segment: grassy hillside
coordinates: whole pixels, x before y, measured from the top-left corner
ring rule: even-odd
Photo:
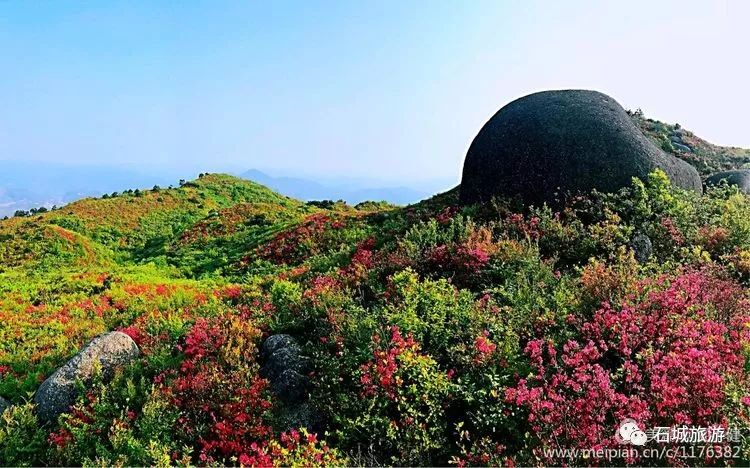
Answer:
[[[730,188],[714,189],[701,196],[676,189],[659,172],[616,194],[593,194],[571,200],[559,212],[500,201],[459,208],[455,190],[403,209],[379,204],[304,203],[283,197],[253,183],[221,175],[207,175],[176,188],[123,193],[104,199],[85,199],[52,212],[0,222],[0,395],[15,404],[0,417],[0,464],[7,465],[381,465],[557,465],[577,462],[546,449],[619,447],[614,435],[620,421],[628,416],[645,428],[686,424],[750,430],[750,296],[750,199]],[[39,426],[28,400],[41,382],[99,332],[121,329],[137,342],[143,355],[108,382],[96,382],[82,394],[73,412],[49,426]],[[260,369],[264,361],[258,348],[269,335],[292,334],[310,361],[304,415],[276,396]],[[750,460],[748,439],[730,446],[741,465]],[[649,464],[637,451],[632,458],[613,458],[612,464]],[[726,457],[717,451],[703,462],[722,463]]]
[[[225,175],[210,174],[176,188],[143,190],[129,190],[96,199],[88,198],[77,201],[57,210],[26,217],[17,217],[0,222],[0,238],[9,240],[0,247],[0,266],[5,267],[26,267],[34,271],[69,266],[71,261],[77,262],[76,267],[99,263],[105,259],[118,259],[119,263],[128,262],[163,261],[166,257],[168,245],[194,224],[219,215],[222,211],[242,203],[260,209],[271,207],[292,219],[310,211],[303,203],[282,196],[260,185]]]

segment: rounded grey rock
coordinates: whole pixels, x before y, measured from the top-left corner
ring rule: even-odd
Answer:
[[[115,369],[135,359],[140,353],[137,345],[129,336],[121,332],[112,332],[98,336],[88,344],[76,355],[44,381],[34,395],[34,400],[38,417],[44,423],[56,420],[59,415],[68,411],[78,396],[77,381],[81,381],[85,387],[90,385],[98,368],[104,381],[111,379],[114,374]]]
[[[648,261],[651,255],[652,251],[652,243],[650,239],[646,234],[642,233],[638,233],[630,240],[630,246],[633,250],[635,259],[640,263],[644,263]]]
[[[630,185],[633,177],[644,179],[655,169],[662,169],[675,186],[699,192],[703,189],[699,175],[693,166],[657,148],[641,131],[622,107],[612,98],[599,92],[584,90],[564,90],[534,93],[511,102],[497,112],[483,127],[472,142],[465,160],[459,199],[463,205],[486,201],[496,196],[507,197],[519,196],[528,204],[555,203],[560,195],[591,192],[592,188],[604,192],[612,192]]]
[[[291,369],[287,369],[276,378],[272,380],[271,391],[286,404],[291,404],[300,403],[306,399],[307,395],[307,391],[308,377],[301,374]]]
[[[299,353],[300,347],[296,341],[291,335],[285,334],[270,335],[262,345],[262,354],[265,359],[267,359],[277,350],[285,348],[291,348],[297,350]]]
[[[309,360],[306,356],[301,356],[297,350],[293,348],[283,348],[275,351],[265,363],[262,374],[267,378],[272,380],[278,377],[283,371],[290,369],[303,374],[308,368]]]
[[[694,150],[688,146],[684,144],[678,142],[674,142],[673,145],[677,150],[684,152],[691,152]]]
[[[272,392],[287,405],[294,405],[302,403],[307,397],[307,388],[309,381],[307,374],[311,366],[310,358],[301,354],[302,350],[296,340],[290,335],[281,334],[268,337],[262,347],[262,352],[265,362],[259,373],[270,381]]]
[[[742,170],[734,170],[717,173],[710,176],[706,179],[706,186],[719,186],[722,181],[726,181],[727,184],[737,186],[742,193],[749,194],[750,192],[750,169],[746,169]]]

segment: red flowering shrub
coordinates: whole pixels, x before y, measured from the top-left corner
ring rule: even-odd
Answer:
[[[707,251],[716,255],[720,255],[724,253],[729,249],[730,233],[725,227],[702,226],[698,231],[698,237],[697,242]]]
[[[540,230],[540,217],[532,216],[527,219],[523,214],[517,213],[512,213],[507,216],[505,222],[509,232],[513,232],[518,237],[522,239],[538,240],[542,234]]]
[[[130,325],[130,326],[122,328],[119,331],[129,336],[141,349],[148,339],[148,334],[136,325]]]
[[[414,352],[419,350],[419,346],[410,335],[404,340],[398,328],[394,326],[391,330],[390,346],[388,348],[376,350],[373,355],[374,359],[362,365],[362,375],[360,379],[363,387],[362,396],[372,396],[382,390],[388,398],[394,399],[396,395],[395,390],[403,382],[394,378],[397,368],[397,358],[406,351]],[[380,335],[373,335],[373,342],[377,344],[380,343]]]
[[[682,233],[677,225],[673,219],[669,217],[663,217],[660,224],[662,229],[665,231],[668,236],[668,238],[672,243],[674,245],[681,246],[684,242],[684,237]]]
[[[375,245],[375,239],[371,237],[358,244],[349,265],[339,271],[351,284],[365,279],[373,267],[375,263],[374,249]]]
[[[458,207],[454,206],[448,206],[434,216],[436,220],[439,224],[448,224],[458,212]]]
[[[475,363],[483,363],[489,360],[495,352],[497,348],[497,345],[489,340],[489,330],[484,330],[482,334],[476,337],[474,344],[475,351],[476,353],[474,359]]]
[[[428,260],[429,267],[439,272],[453,272],[464,275],[476,273],[488,263],[489,259],[488,253],[478,247],[473,249],[463,245],[453,246],[441,245],[432,250],[431,254]]]
[[[743,375],[744,360],[739,349],[748,341],[747,330],[750,320],[742,314],[747,303],[737,285],[701,271],[685,273],[672,279],[666,286],[649,280],[640,284],[643,297],[631,297],[623,307],[617,309],[605,304],[591,320],[579,324],[580,336],[558,347],[544,339],[533,340],[525,347],[535,373],[531,377],[522,379],[506,393],[507,400],[526,409],[531,430],[542,446],[557,447],[599,448],[616,444],[615,433],[618,423],[625,418],[631,418],[644,427],[687,425],[707,426],[727,424],[721,409],[725,402],[724,386],[728,377]]]
[[[591,308],[598,308],[603,302],[618,303],[626,295],[631,293],[636,286],[638,266],[633,254],[621,252],[620,256],[611,262],[604,262],[594,259],[590,259],[588,264],[582,268],[580,280],[583,298]]]
[[[263,447],[273,432],[266,419],[268,410],[272,407],[267,388],[269,383],[258,376],[257,352],[256,343],[260,337],[260,332],[248,321],[231,317],[212,320],[198,320],[185,338],[181,348],[185,354],[185,359],[177,371],[162,375],[158,380],[161,390],[167,394],[180,411],[176,429],[188,440],[199,441],[198,458],[202,463],[210,463],[248,455],[258,447]]]
[[[330,230],[336,230],[344,227],[344,223],[325,214],[319,213],[307,217],[304,222],[287,231],[281,232],[263,246],[260,252],[261,257],[279,264],[291,264],[300,262],[307,256],[319,253],[325,247],[326,233]]]

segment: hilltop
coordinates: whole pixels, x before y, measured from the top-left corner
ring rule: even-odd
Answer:
[[[499,197],[481,203],[459,204],[459,188],[403,208],[383,203],[305,202],[286,197],[256,183],[222,174],[205,174],[171,188],[131,189],[0,222],[0,412],[0,465],[449,465],[558,465],[577,461],[549,449],[621,446],[614,435],[623,417],[633,418],[641,429],[680,424],[750,430],[750,315],[750,199],[733,187],[719,186],[702,194],[673,186],[664,172],[656,171],[612,193],[592,192],[565,200],[560,207],[534,206]],[[127,362],[110,375],[88,376],[72,410],[44,425],[34,405],[34,391],[96,337],[112,331],[129,346]],[[747,151],[714,147],[685,130],[630,115],[656,143],[677,134],[692,153],[675,150],[675,157],[706,162],[700,173],[746,164]],[[740,465],[750,460],[748,439],[734,445]],[[650,463],[638,456],[610,460],[617,465]],[[720,463],[727,457],[717,451],[707,462]]]
[[[121,193],[115,192],[99,198],[87,198],[76,201],[59,209],[11,218],[0,223],[0,236],[7,240],[0,249],[0,265],[5,268],[25,266],[38,272],[42,266],[40,262],[47,262],[47,267],[60,267],[74,261],[84,262],[77,266],[87,266],[86,262],[98,262],[117,258],[120,263],[137,263],[165,258],[168,248],[186,230],[200,221],[215,219],[220,223],[222,211],[244,204],[255,205],[270,215],[273,210],[279,211],[289,218],[298,217],[310,211],[303,203],[280,195],[258,184],[222,174],[206,174],[193,181],[183,181],[178,188],[161,188],[156,186],[148,190],[129,189]],[[261,207],[273,207],[267,211]]]
[[[693,165],[704,176],[723,171],[734,169],[747,168],[750,164],[750,149],[721,146],[710,143],[697,136],[691,131],[683,128],[678,124],[669,124],[645,117],[641,111],[630,112],[631,117],[647,137],[665,151]]]

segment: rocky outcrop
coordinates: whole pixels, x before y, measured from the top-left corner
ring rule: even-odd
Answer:
[[[285,334],[268,336],[262,347],[262,357],[264,364],[261,370],[261,375],[270,381],[272,392],[284,403],[281,412],[281,425],[285,429],[304,426],[311,427],[314,423],[315,418],[308,402],[308,393],[309,379],[307,375],[310,370],[310,359],[302,354],[301,348],[294,338]]]
[[[96,372],[100,371],[102,376],[105,381],[112,377],[116,368],[130,362],[139,355],[139,349],[135,342],[127,335],[121,332],[111,332],[97,337],[88,344],[76,355],[44,381],[35,394],[34,400],[40,421],[49,422],[56,420],[61,413],[67,412],[78,396],[77,385],[78,380],[85,386],[90,385]]]
[[[677,150],[681,152],[691,152],[694,150],[688,146],[681,143],[673,142],[673,147]]]
[[[275,351],[283,349],[292,349],[299,353],[301,348],[293,337],[287,334],[279,334],[275,335],[272,335],[267,338],[263,344],[262,349],[262,359],[268,360]]]
[[[717,173],[708,177],[705,182],[707,186],[716,186],[720,185],[722,181],[726,181],[727,184],[737,186],[742,193],[750,194],[750,169],[745,169],[743,170],[734,170]]]
[[[565,90],[540,92],[523,97],[503,107],[485,124],[471,144],[464,164],[460,195],[460,200],[464,204],[486,201],[495,196],[510,197],[519,196],[527,203],[555,202],[561,195],[588,192],[594,189],[608,193],[629,185],[633,177],[645,178],[649,173],[658,168],[664,170],[674,185],[701,192],[702,186],[697,170],[686,162],[666,153],[652,144],[636,126],[623,108],[612,98],[599,92],[582,90]]]

